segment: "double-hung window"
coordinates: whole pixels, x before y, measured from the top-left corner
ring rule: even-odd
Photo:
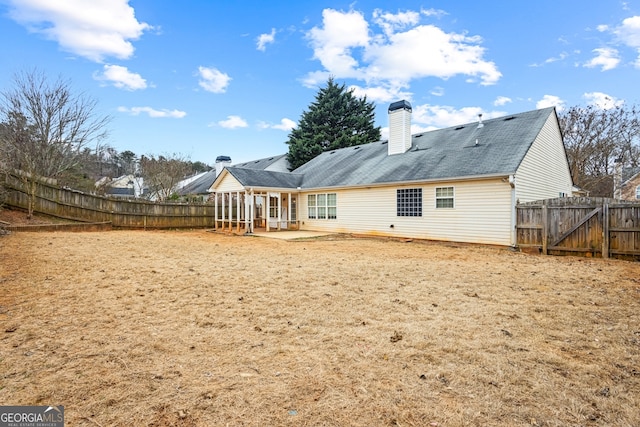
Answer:
[[[454,208],[454,187],[436,187],[436,208]]]
[[[336,193],[322,193],[318,194],[308,194],[308,219],[337,219],[337,197]]]

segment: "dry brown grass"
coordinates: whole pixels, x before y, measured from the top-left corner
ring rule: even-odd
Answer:
[[[640,426],[640,264],[625,261],[534,256],[493,248],[345,237],[298,241],[220,235],[203,231],[181,232],[116,231],[99,233],[15,233],[0,240],[0,404],[64,404],[67,426],[128,426],[132,425],[243,426]]]

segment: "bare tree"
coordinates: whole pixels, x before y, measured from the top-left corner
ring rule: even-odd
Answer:
[[[106,126],[111,118],[98,115],[96,101],[82,94],[77,95],[72,92],[69,82],[59,78],[51,83],[43,73],[36,70],[14,74],[12,89],[0,92],[0,122],[3,126],[3,130],[0,134],[0,156],[6,167],[17,171],[27,186],[29,196],[28,217],[32,217],[38,180],[42,178],[56,178],[77,165],[85,147],[94,142],[99,142],[105,139],[107,134]]]
[[[635,106],[623,106],[606,110],[593,106],[583,107],[575,106],[559,114],[560,125],[563,132],[565,146],[574,183],[579,186],[588,190],[595,196],[611,197],[613,193],[613,175],[614,161],[617,159],[627,166],[636,166],[640,160],[640,148],[639,144],[640,130],[640,113]]]
[[[191,172],[191,166],[189,162],[180,155],[175,153],[170,155],[154,157],[153,155],[140,157],[140,167],[145,186],[149,189],[148,198],[152,200],[164,201],[170,198],[176,191],[176,185]]]

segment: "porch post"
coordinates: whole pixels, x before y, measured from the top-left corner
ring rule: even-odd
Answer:
[[[243,217],[244,215],[243,224],[246,234],[248,231],[248,193],[245,189],[243,196]]]
[[[270,220],[269,222],[270,216],[270,194],[267,190],[265,200],[266,198],[266,207],[264,217],[265,215],[266,225],[266,231],[269,232],[270,230]]]
[[[254,230],[255,205],[255,198],[254,193],[252,188],[250,192],[249,209],[250,214],[249,221],[249,229],[252,234]]]
[[[282,211],[281,213],[282,207],[282,193],[279,192],[278,194],[278,198],[277,215],[277,227],[278,231],[280,231],[282,227],[281,226],[281,217]]]
[[[241,206],[240,191],[238,191],[236,195],[237,197],[237,218],[236,231],[239,232],[240,230],[241,210]]]
[[[228,198],[229,196],[228,205],[228,224],[229,232],[233,231],[232,230],[232,226],[233,214],[232,209],[233,211],[233,201],[232,197],[233,193],[232,192],[228,192]]]
[[[214,230],[217,230],[218,218],[218,192],[214,193]]]
[[[224,231],[225,225],[225,195],[224,191],[221,195],[222,208],[221,223],[221,227]]]
[[[291,223],[291,215],[292,197],[292,193],[288,193],[287,195],[288,199],[287,214],[287,219],[286,217],[287,223],[287,229],[291,229],[292,224]]]

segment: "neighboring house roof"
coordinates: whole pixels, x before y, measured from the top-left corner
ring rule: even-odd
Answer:
[[[175,187],[177,191],[204,176],[207,172],[200,172],[181,180],[177,183]]]
[[[622,171],[622,185],[624,185],[633,179],[638,175],[640,174],[640,167],[630,167],[628,168],[623,168]]]
[[[536,110],[483,121],[482,127],[477,122],[413,135],[411,148],[404,153],[388,155],[387,140],[325,152],[288,174],[268,171],[256,171],[252,174],[244,173],[237,167],[226,168],[243,186],[294,188],[300,187],[306,189],[314,188],[347,187],[402,182],[431,181],[514,174],[551,114],[555,114],[554,107],[544,109]]]
[[[123,175],[119,177],[115,178],[114,178],[109,182],[107,184],[109,187],[114,188],[121,188],[130,187],[133,183],[135,178],[134,175],[129,174],[127,175]]]
[[[217,170],[213,169],[201,175],[200,177],[184,186],[178,190],[178,195],[185,195],[204,194],[208,193],[208,190],[216,177],[216,171]]]
[[[135,191],[133,187],[129,188],[119,187],[108,187],[105,193],[110,195],[129,196],[133,196],[135,195]]]

